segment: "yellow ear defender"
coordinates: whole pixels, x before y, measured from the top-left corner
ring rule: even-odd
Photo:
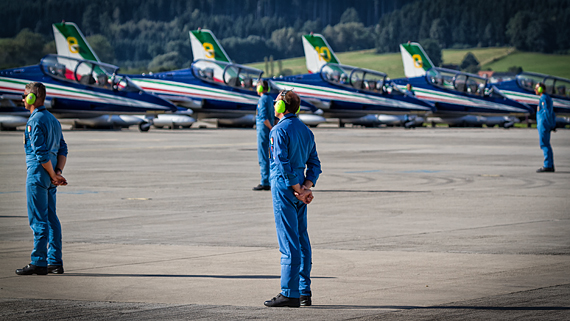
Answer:
[[[544,90],[542,86],[538,86],[537,91],[539,94],[543,93]]]
[[[26,96],[25,100],[27,104],[32,105],[36,102],[36,95],[34,93],[30,93]]]

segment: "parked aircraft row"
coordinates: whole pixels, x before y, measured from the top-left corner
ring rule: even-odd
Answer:
[[[21,97],[25,84],[31,81],[40,81],[46,84],[48,95],[45,106],[64,123],[70,123],[76,126],[95,126],[108,125],[120,127],[136,124],[144,131],[152,126],[189,127],[196,119],[217,118],[220,125],[237,125],[252,126],[255,122],[255,113],[258,97],[255,88],[263,74],[261,70],[233,63],[211,31],[207,30],[189,31],[194,58],[191,68],[166,72],[137,75],[125,75],[118,72],[119,67],[101,62],[76,25],[72,23],[53,24],[53,29],[58,55],[46,55],[38,65],[0,71],[0,125],[5,128],[24,125],[28,115],[21,105]],[[294,89],[302,99],[302,111],[299,118],[309,125],[315,126],[329,118],[338,118],[341,125],[346,122],[363,125],[400,124],[410,127],[424,121],[426,116],[452,124],[463,122],[496,123],[507,126],[517,121],[516,117],[532,115],[536,109],[537,97],[529,93],[536,81],[544,81],[555,102],[555,109],[558,115],[568,115],[570,104],[566,88],[570,89],[570,81],[550,76],[524,73],[511,82],[492,84],[484,77],[435,67],[418,43],[401,44],[402,57],[407,78],[391,80],[382,72],[340,64],[332,49],[321,35],[303,35],[308,74],[268,79],[271,89],[270,94],[276,96],[281,89]],[[414,87],[412,91],[405,90],[408,83]]]

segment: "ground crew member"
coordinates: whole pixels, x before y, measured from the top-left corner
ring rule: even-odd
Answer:
[[[265,80],[260,80],[257,87],[257,92],[260,97],[257,107],[256,114],[257,144],[258,142],[258,159],[260,168],[261,180],[260,184],[252,189],[256,191],[265,190],[270,190],[269,177],[269,133],[274,124],[274,115],[273,100],[268,94],[270,88],[268,82]]]
[[[23,99],[25,106],[31,113],[24,132],[24,139],[27,169],[26,190],[28,215],[29,223],[34,235],[34,248],[31,254],[31,263],[23,268],[15,270],[17,275],[29,275],[33,274],[44,275],[50,273],[63,274],[61,225],[56,214],[56,194],[57,186],[67,184],[66,179],[61,175],[66,163],[67,155],[67,145],[63,137],[60,123],[45,107],[46,87],[41,83],[33,82],[26,85]]]
[[[310,189],[316,182],[321,172],[321,167],[317,152],[313,134],[308,128],[296,115],[300,108],[300,97],[292,91],[285,91],[280,93],[275,105],[275,116],[280,119],[278,123],[270,132],[270,179],[276,228],[281,257],[281,292],[271,300],[265,301],[264,304],[269,307],[298,307],[302,305],[308,306],[312,304],[311,297],[311,284],[310,275],[312,260],[311,248],[307,228],[307,205],[313,200],[313,195]]]
[[[536,117],[537,121],[537,127],[539,134],[540,148],[542,149],[544,156],[544,160],[543,167],[539,168],[536,172],[555,172],[553,157],[553,151],[550,142],[551,131],[556,131],[556,117],[553,108],[553,103],[551,98],[545,91],[545,85],[542,83],[537,83],[535,87],[535,93],[540,96]]]

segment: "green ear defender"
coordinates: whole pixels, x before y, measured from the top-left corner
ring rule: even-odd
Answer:
[[[543,93],[544,90],[542,86],[540,86],[537,88],[537,92],[540,94]]]
[[[261,94],[265,89],[262,84],[260,80],[260,83],[258,85],[256,91],[257,89],[257,92]],[[269,91],[269,86],[268,84],[267,91]]]
[[[274,106],[277,113],[284,113],[286,110],[286,103],[283,101],[285,100],[280,100],[276,102]],[[301,109],[299,105],[298,111],[297,109],[296,113],[297,115],[300,111]]]
[[[286,103],[285,99],[287,92],[291,91],[292,90],[288,90],[286,91],[282,91],[279,95],[283,98],[280,100],[276,101],[274,107],[276,112],[279,113],[284,113],[286,110]],[[299,107],[295,113],[296,114],[298,114],[299,113],[301,109],[300,106]]]
[[[275,106],[275,111],[278,113],[284,113],[286,109],[286,105],[284,101],[282,100],[280,100],[276,102],[274,108]]]
[[[36,95],[33,93],[29,93],[26,97],[25,101],[26,101],[27,104],[32,105],[36,102]]]

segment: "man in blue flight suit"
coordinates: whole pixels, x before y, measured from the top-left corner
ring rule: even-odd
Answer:
[[[553,108],[553,103],[551,98],[545,91],[546,89],[544,83],[537,83],[535,87],[535,93],[540,96],[536,117],[537,121],[537,127],[539,134],[540,146],[544,154],[544,160],[543,167],[539,168],[536,172],[555,172],[553,157],[553,151],[550,142],[551,131],[556,131],[556,117]]]
[[[274,298],[263,303],[267,307],[295,307],[311,305],[311,284],[310,275],[312,260],[311,248],[307,228],[307,205],[313,200],[313,195],[310,189],[316,182],[321,172],[321,167],[317,152],[313,134],[308,128],[296,115],[300,108],[300,97],[292,91],[285,91],[280,93],[275,105],[275,116],[281,120],[270,132],[270,179],[276,228],[281,257],[281,292]]]
[[[257,92],[260,97],[257,107],[256,116],[257,142],[258,144],[258,158],[260,167],[261,181],[259,185],[253,188],[254,191],[270,190],[269,177],[269,134],[274,124],[274,111],[272,98],[268,95],[269,89],[269,83],[265,80],[260,80],[257,88]]]
[[[412,120],[408,114],[405,114],[402,123],[406,129],[413,128],[415,128],[415,119]],[[413,87],[409,82],[406,87],[405,93],[408,95],[413,96],[415,97],[415,93],[413,89]]]
[[[63,137],[60,123],[52,114],[47,111],[44,105],[46,90],[42,83],[33,82],[26,85],[23,99],[26,109],[30,110],[31,114],[25,128],[24,139],[27,169],[26,190],[28,215],[29,223],[34,235],[34,248],[31,254],[31,263],[21,269],[16,270],[17,275],[29,275],[33,274],[44,275],[50,273],[63,274],[61,227],[59,220],[56,214],[56,194],[57,186],[67,184],[66,179],[61,175],[67,159],[67,146]]]

